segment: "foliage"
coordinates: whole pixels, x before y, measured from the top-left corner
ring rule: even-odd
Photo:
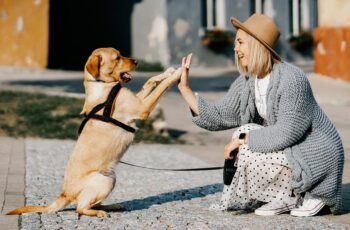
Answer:
[[[214,28],[213,30],[208,30],[205,35],[202,39],[202,44],[207,47],[213,50],[214,51],[219,52],[233,45],[233,36],[231,31],[222,30],[218,28]]]
[[[304,53],[308,50],[312,48],[313,44],[313,37],[311,32],[303,30],[303,31],[299,32],[301,33],[297,36],[292,36],[289,40],[290,45],[296,50],[302,53]]]
[[[159,62],[150,62],[143,60],[138,60],[138,64],[136,70],[136,71],[145,72],[159,72],[164,71],[164,69],[163,65]]]

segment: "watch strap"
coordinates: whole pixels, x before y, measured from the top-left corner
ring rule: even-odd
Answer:
[[[245,141],[246,133],[240,133],[238,140],[239,139],[240,146],[241,145],[245,144],[244,141]]]

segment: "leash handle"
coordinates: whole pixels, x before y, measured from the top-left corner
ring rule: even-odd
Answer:
[[[130,166],[140,168],[153,170],[164,171],[203,171],[216,170],[223,169],[223,167],[211,167],[193,168],[189,168],[175,169],[161,168],[157,168],[142,166],[122,161],[118,161],[121,163]]]

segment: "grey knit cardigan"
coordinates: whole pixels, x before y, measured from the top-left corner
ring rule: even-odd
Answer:
[[[309,192],[313,195],[322,199],[331,209],[332,213],[338,213],[341,209],[341,191],[344,160],[344,152],[341,140],[335,127],[317,103],[314,97],[310,85],[304,72],[296,66],[283,62],[273,66],[268,88],[267,101],[267,117],[266,126],[262,129],[250,131],[248,145],[252,151],[261,152],[272,152],[282,150],[286,153],[287,158],[292,164],[293,171],[291,184],[295,192],[300,193]],[[247,123],[261,123],[261,118],[258,114],[254,103],[255,99],[254,79],[243,76],[239,76],[232,84],[226,95],[216,102],[208,102],[198,95],[198,101],[199,115],[191,117],[193,122],[204,129],[216,131],[237,127]]]

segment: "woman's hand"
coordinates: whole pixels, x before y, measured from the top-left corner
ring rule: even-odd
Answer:
[[[188,78],[189,70],[192,58],[192,53],[191,53],[185,57],[182,58],[182,72],[180,80],[178,86],[179,90],[186,89],[184,88],[189,88],[189,80]]]
[[[240,144],[238,139],[236,138],[232,139],[225,147],[224,152],[224,159],[226,160],[230,159],[230,155],[232,151],[238,151]]]
[[[194,115],[195,116],[199,114],[199,113],[196,96],[195,95],[191,89],[189,85],[189,80],[188,78],[189,70],[192,58],[192,53],[182,59],[182,72],[179,83],[178,84],[178,88],[181,94],[191,109]]]

